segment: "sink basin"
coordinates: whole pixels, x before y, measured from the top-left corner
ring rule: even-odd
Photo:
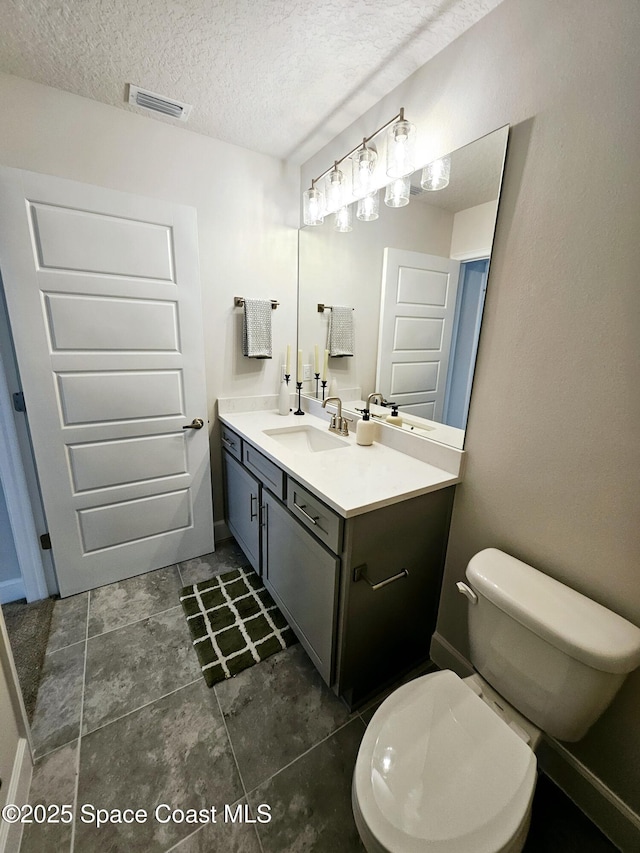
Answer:
[[[264,434],[272,438],[288,449],[299,452],[312,453],[349,447],[349,443],[336,435],[309,425],[301,425],[276,429],[264,430]]]

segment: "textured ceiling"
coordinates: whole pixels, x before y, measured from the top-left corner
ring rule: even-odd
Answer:
[[[0,0],[0,70],[148,116],[155,115],[125,103],[127,82],[194,105],[187,125],[164,117],[156,118],[260,152],[301,163],[443,48],[502,1],[498,0],[240,0]]]

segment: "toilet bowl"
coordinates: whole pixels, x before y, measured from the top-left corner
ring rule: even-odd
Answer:
[[[542,731],[562,741],[579,741],[610,704],[628,674],[640,665],[640,630],[625,619],[543,573],[496,549],[486,549],[473,557],[466,569],[467,582],[456,585],[467,598],[471,660],[478,674],[464,680],[448,670],[430,674],[400,687],[380,705],[368,726],[360,746],[352,783],[352,803],[356,826],[368,853],[520,853],[526,840],[536,779],[535,747]]]
[[[536,778],[536,759],[523,731],[500,718],[463,680],[448,670],[423,676],[396,690],[377,710],[361,742],[353,778],[352,803],[356,826],[368,853],[519,853],[524,844],[528,830]]]

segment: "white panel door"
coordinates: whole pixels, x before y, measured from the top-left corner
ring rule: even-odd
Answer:
[[[459,262],[448,258],[385,247],[383,264],[380,323],[376,386],[386,398],[398,403],[403,411],[432,420],[442,420],[447,373],[450,351],[459,275]]]
[[[195,211],[191,208],[19,170],[0,168],[0,268],[2,275],[60,591],[63,597],[213,551],[213,526],[201,308]],[[203,429],[185,429],[196,417],[205,420]]]

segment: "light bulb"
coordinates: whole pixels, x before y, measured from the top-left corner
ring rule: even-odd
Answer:
[[[364,221],[372,221],[378,218],[379,214],[379,194],[377,190],[365,196],[358,201],[356,215],[359,220]]]
[[[421,187],[428,191],[435,191],[443,189],[449,184],[451,160],[448,156],[429,163],[422,171],[421,182]]]
[[[413,157],[415,141],[415,126],[404,119],[400,119],[389,128],[387,135],[387,175],[393,178],[399,178],[411,174],[414,170]]]
[[[343,203],[343,194],[344,176],[343,172],[338,169],[337,164],[327,177],[327,187],[326,191],[327,199],[327,210],[331,212],[341,207]]]
[[[324,218],[324,194],[313,186],[303,193],[303,220],[305,225],[319,225],[323,224]]]
[[[344,206],[338,210],[335,215],[334,230],[342,233],[346,233],[352,231],[352,211],[350,206]]]
[[[394,208],[402,207],[408,205],[410,200],[410,177],[400,178],[393,181],[386,187],[385,196],[385,205]]]
[[[356,196],[361,196],[370,192],[372,184],[372,178],[377,160],[377,153],[373,147],[367,147],[365,143],[353,156],[353,194]]]

